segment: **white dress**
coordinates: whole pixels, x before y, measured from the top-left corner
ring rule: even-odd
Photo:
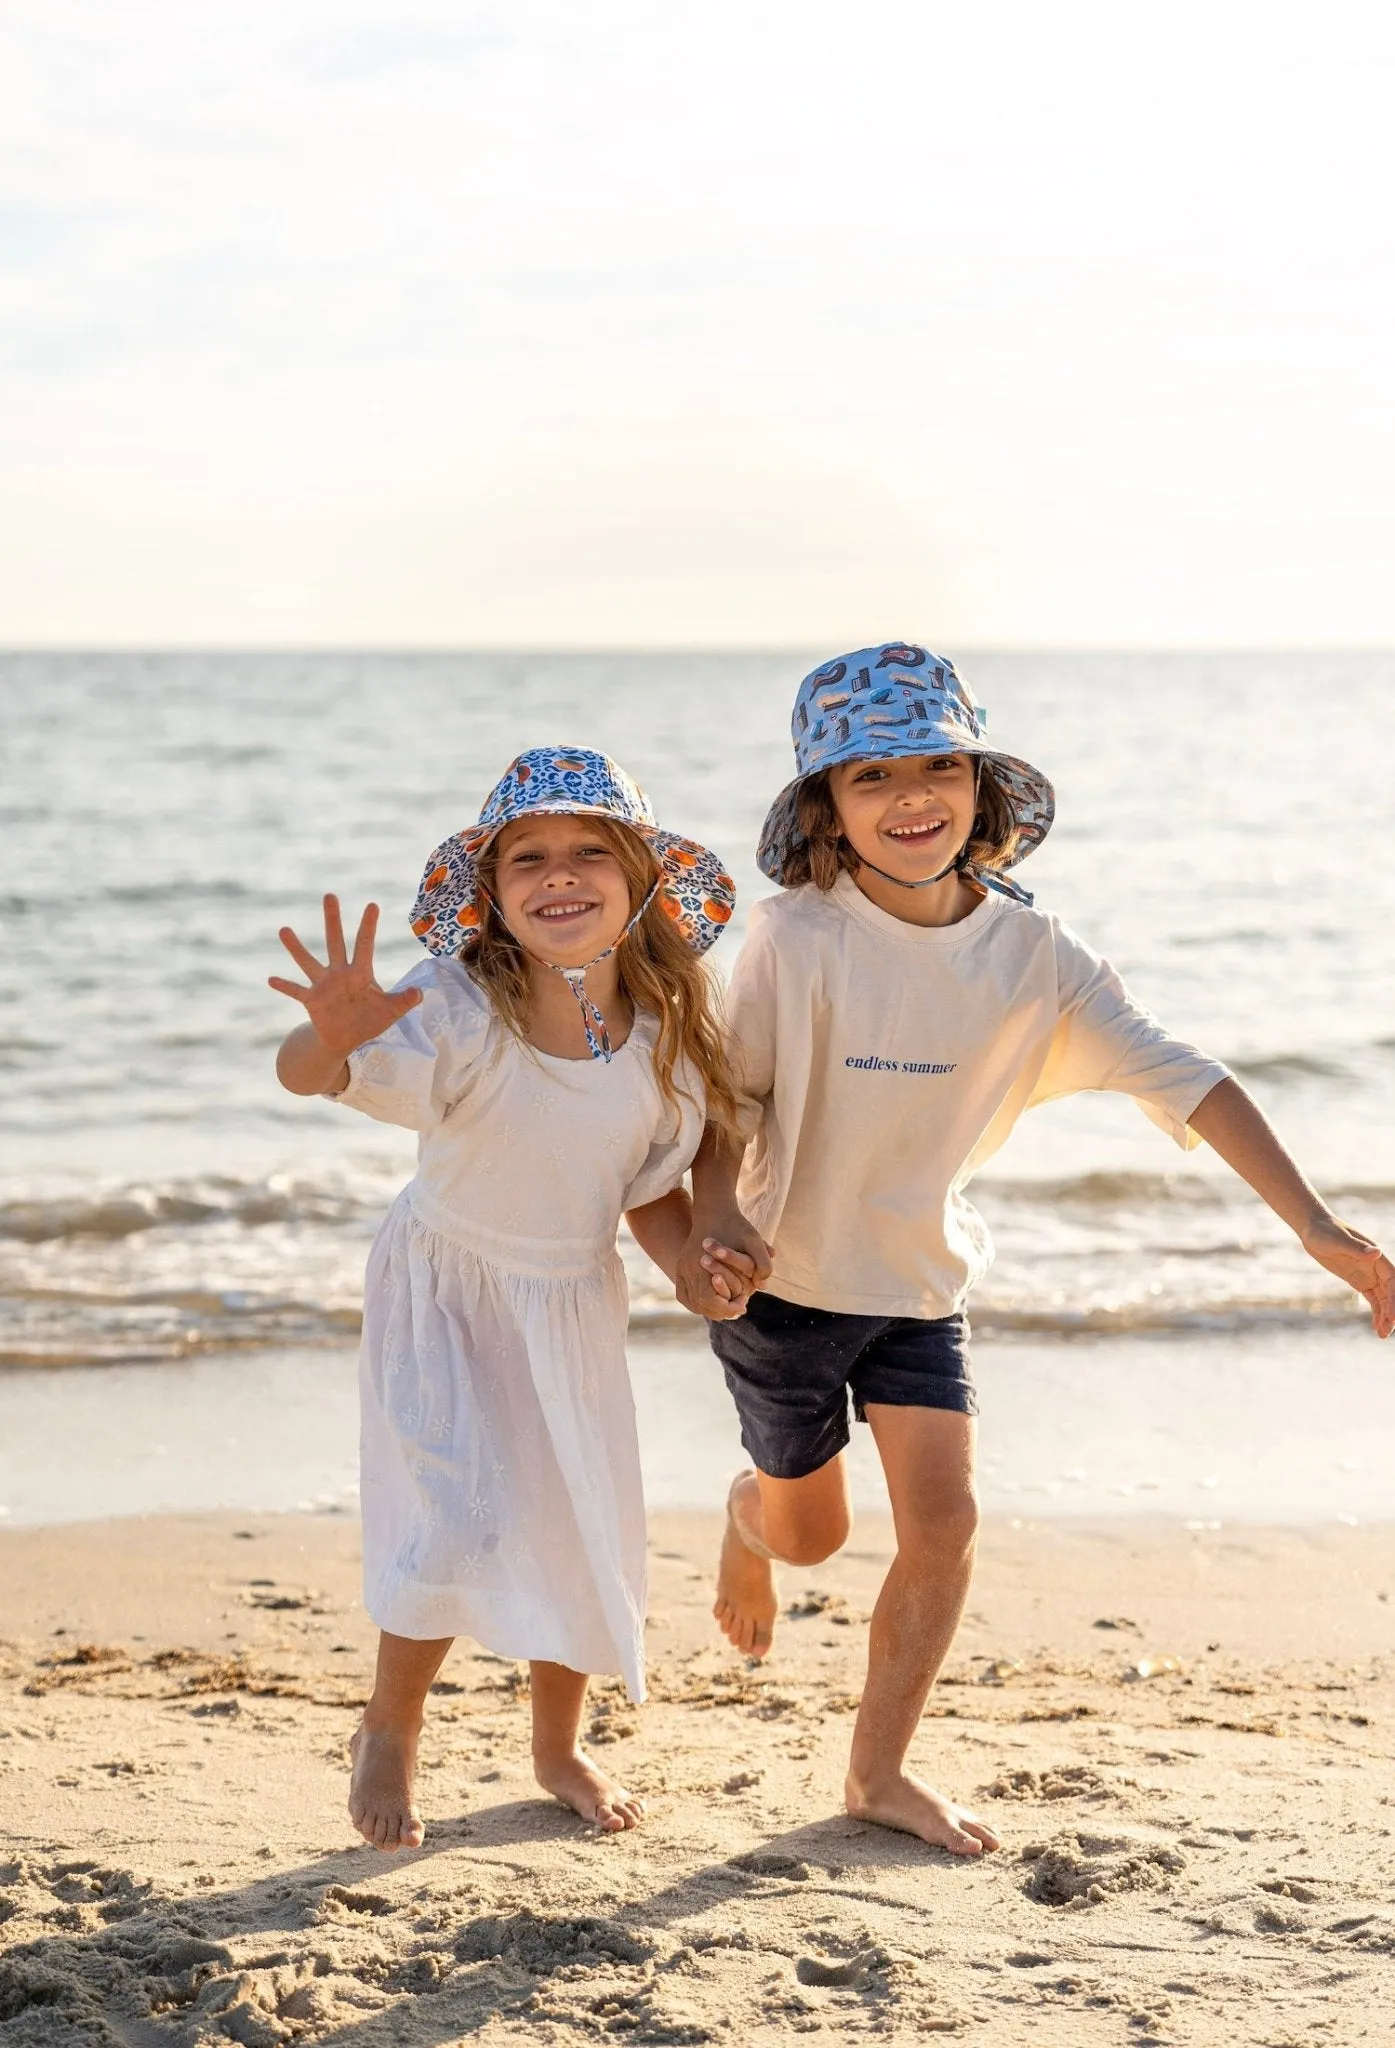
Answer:
[[[655,1200],[679,1185],[702,1137],[702,1091],[691,1075],[679,1074],[696,1099],[676,1111],[663,1101],[652,1067],[656,1022],[642,1013],[612,1061],[558,1059],[520,1043],[457,961],[428,959],[398,985],[422,989],[422,1005],[349,1057],[350,1083],[336,1100],[420,1133],[418,1171],[380,1227],[368,1261],[361,1360],[361,1465],[365,1606],[379,1628],[416,1640],[465,1634],[504,1657],[553,1661],[581,1672],[621,1673],[632,1699],[644,1697],[645,1518],[633,1401],[626,1360],[627,1287],[615,1240],[622,1210]]]

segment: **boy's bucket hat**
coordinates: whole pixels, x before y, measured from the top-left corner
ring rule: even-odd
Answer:
[[[484,803],[476,823],[452,835],[430,856],[411,916],[412,929],[433,955],[457,955],[479,930],[482,920],[479,857],[503,826],[528,815],[593,815],[630,828],[648,845],[657,862],[656,898],[695,953],[702,954],[712,945],[731,916],[735,900],[734,884],[715,854],[694,841],[658,828],[649,799],[613,759],[585,748],[545,747],[526,751],[514,761]]]
[[[799,787],[812,775],[843,762],[960,752],[988,760],[1011,806],[1021,837],[1008,867],[1016,864],[1041,843],[1055,818],[1055,794],[1049,778],[1027,761],[988,745],[985,714],[950,662],[912,643],[885,643],[826,662],[803,679],[796,699],[791,728],[799,773],[774,800],[763,826],[757,856],[759,868],[773,881],[783,884],[789,855],[804,841],[796,819]],[[1030,893],[1003,878],[1001,871],[966,862],[961,870],[980,884],[1030,903]]]

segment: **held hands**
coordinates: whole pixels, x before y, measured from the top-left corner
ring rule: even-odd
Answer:
[[[1329,1214],[1318,1218],[1302,1233],[1302,1242],[1310,1256],[1365,1298],[1370,1307],[1375,1334],[1383,1340],[1395,1333],[1395,1266],[1376,1244]]]
[[[422,1001],[418,989],[389,994],[377,984],[373,971],[373,948],[379,912],[377,904],[367,904],[359,924],[352,955],[347,954],[338,898],[329,893],[323,898],[327,962],[318,961],[289,926],[279,932],[282,944],[308,978],[309,986],[272,976],[268,985],[302,1004],[315,1033],[328,1055],[341,1060],[358,1046],[378,1036]]]
[[[710,1320],[731,1320],[743,1314],[750,1294],[760,1288],[771,1271],[771,1249],[735,1208],[717,1224],[724,1236],[714,1236],[696,1224],[680,1257],[675,1283],[678,1300],[686,1307]]]
[[[753,1287],[755,1264],[751,1258],[710,1238],[703,1241],[711,1255],[702,1261],[706,1268],[705,1285],[699,1296],[701,1304],[696,1311],[709,1320],[730,1320],[742,1315]]]

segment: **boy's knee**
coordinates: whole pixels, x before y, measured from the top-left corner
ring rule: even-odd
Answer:
[[[897,1526],[898,1548],[903,1551],[917,1549],[942,1555],[962,1554],[972,1548],[978,1532],[980,1513],[976,1491],[967,1488],[950,1497],[918,1504],[911,1514],[898,1516]]]
[[[773,1552],[779,1561],[792,1566],[812,1566],[824,1562],[838,1551],[846,1539],[846,1532],[840,1535],[813,1534],[793,1540]]]
[[[850,1532],[851,1517],[843,1514],[823,1517],[816,1522],[795,1522],[771,1532],[767,1520],[766,1544],[778,1560],[789,1565],[810,1566],[824,1562],[843,1546]]]

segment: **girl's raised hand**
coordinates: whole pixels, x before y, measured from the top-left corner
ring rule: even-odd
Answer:
[[[1303,1235],[1304,1247],[1315,1260],[1363,1296],[1370,1306],[1375,1334],[1384,1340],[1395,1332],[1395,1266],[1374,1242],[1330,1216],[1310,1227]]]
[[[326,962],[319,961],[288,926],[279,931],[282,944],[308,978],[308,986],[272,976],[268,985],[302,1004],[314,1030],[327,1052],[342,1059],[358,1046],[378,1036],[422,1001],[418,989],[389,994],[377,984],[373,971],[373,948],[380,907],[370,902],[361,916],[351,956],[346,950],[338,897],[328,893],[324,898]]]

